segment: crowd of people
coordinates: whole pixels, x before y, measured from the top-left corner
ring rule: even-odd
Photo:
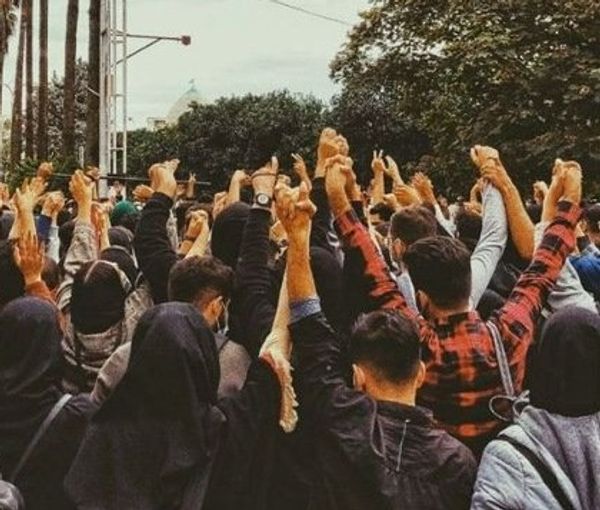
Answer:
[[[185,186],[176,182],[177,159],[151,166],[148,184],[98,197],[98,170],[75,171],[67,192],[47,190],[53,167],[45,163],[11,195],[3,184],[0,192],[0,509],[185,509],[345,509],[600,509],[600,268],[600,206],[582,200],[582,170],[577,162],[557,159],[545,182],[535,182],[531,199],[523,200],[495,148],[475,145],[470,156],[478,174],[468,199],[449,204],[422,171],[406,180],[393,158],[374,152],[370,185],[358,184],[349,146],[343,135],[328,127],[320,136],[314,170],[296,153],[291,176],[281,172],[276,157],[256,171],[236,170],[227,190],[208,197],[198,192],[193,175]]]

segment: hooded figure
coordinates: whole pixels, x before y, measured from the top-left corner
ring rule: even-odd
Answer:
[[[229,206],[218,215],[214,222],[211,237],[211,254],[216,257],[235,270],[238,260],[245,227],[249,216],[250,208],[248,204],[242,202],[238,202]]]
[[[499,438],[488,445],[483,456],[474,493],[472,508],[535,509],[557,510],[565,508],[588,510],[600,508],[600,315],[578,308],[565,308],[553,314],[545,324],[535,355],[531,378],[530,404],[524,408],[513,425],[500,434]],[[526,448],[556,480],[557,490],[552,490],[542,478],[538,469],[516,448]]]
[[[183,502],[197,485],[208,482],[209,464],[216,454],[217,438],[224,415],[215,407],[219,377],[219,360],[212,333],[198,312],[190,304],[168,303],[156,307],[145,314],[140,321],[133,338],[130,362],[124,378],[93,419],[66,483],[70,495],[79,508],[128,509],[167,509],[192,508]]]
[[[0,472],[6,477],[10,476],[34,435],[63,394],[60,388],[62,359],[60,343],[61,333],[56,309],[47,302],[34,298],[19,298],[6,305],[0,315]],[[62,481],[77,450],[87,422],[87,418],[95,408],[86,394],[70,399],[52,422],[14,482],[23,494],[28,509],[55,509],[70,508],[63,491]]]

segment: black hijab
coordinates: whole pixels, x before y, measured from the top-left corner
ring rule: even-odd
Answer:
[[[5,306],[0,314],[0,469],[5,475],[13,468],[31,438],[62,394],[60,390],[61,372],[61,333],[56,310],[52,305],[40,299],[27,297],[14,300]]]
[[[207,463],[216,453],[216,438],[224,417],[213,405],[216,401],[220,373],[218,355],[212,332],[192,305],[180,303],[166,303],[149,310],[141,319],[135,331],[128,369],[121,382],[93,419],[66,482],[67,491],[78,507],[111,509],[124,508],[187,508],[181,501],[192,477],[208,477]]]
[[[554,313],[545,324],[535,358],[531,384],[531,403],[535,406],[560,415],[576,417],[594,414],[600,411],[600,315],[581,308],[565,308]]]

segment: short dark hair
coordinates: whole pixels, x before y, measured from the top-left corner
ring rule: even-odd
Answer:
[[[378,214],[383,222],[389,222],[391,217],[394,213],[394,209],[391,207],[383,203],[379,203],[370,208],[369,213],[373,215]]]
[[[435,305],[445,308],[455,306],[469,299],[471,288],[471,276],[470,253],[461,241],[449,237],[437,236],[419,240],[410,246],[404,256],[404,260],[415,289],[425,292]]]
[[[418,369],[421,354],[420,337],[415,322],[395,310],[380,310],[359,316],[350,339],[350,356],[353,363],[364,363],[384,380],[398,385],[415,377]]]
[[[216,258],[211,256],[192,256],[184,259],[176,263],[170,271],[168,286],[170,300],[191,303],[199,302],[203,304],[217,296],[223,296],[226,300],[232,295],[234,274],[232,269]]]
[[[583,217],[586,221],[589,231],[593,233],[600,233],[600,204],[593,204],[583,210]]]
[[[471,211],[467,211],[463,209],[456,216],[455,221],[457,233],[457,238],[463,242],[470,251],[474,251],[482,232],[482,217],[476,213]]]
[[[392,216],[391,223],[390,234],[393,240],[399,239],[407,246],[412,244],[420,239],[436,235],[437,231],[437,221],[433,213],[425,207],[421,206],[411,206],[403,209],[397,212]]]

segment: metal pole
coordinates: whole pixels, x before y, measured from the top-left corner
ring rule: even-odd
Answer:
[[[128,54],[127,41],[128,37],[127,30],[127,0],[122,0],[123,15],[122,38],[123,66],[122,70],[123,72],[122,98],[123,118],[122,141],[122,174],[127,175],[128,127]],[[115,66],[119,65],[115,62]]]
[[[100,64],[100,103],[99,166],[102,175],[107,176],[110,164],[110,157],[109,138],[110,134],[109,125],[110,120],[109,105],[110,55],[110,34],[109,30],[110,10],[110,0],[101,0],[100,23],[101,23],[100,52],[101,59]],[[107,182],[104,180],[99,183],[99,197],[106,197],[108,190]]]

